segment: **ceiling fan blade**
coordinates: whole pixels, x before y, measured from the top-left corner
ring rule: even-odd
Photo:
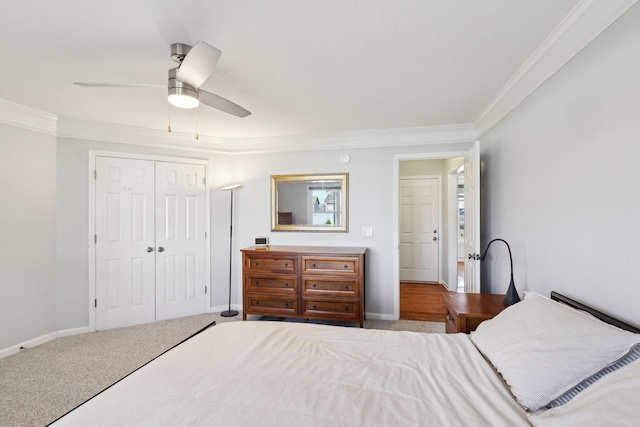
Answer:
[[[206,91],[200,90],[199,93],[199,98],[200,102],[214,108],[232,115],[242,118],[247,116],[251,114],[249,111],[238,105],[224,98]]]
[[[212,73],[221,55],[221,51],[216,48],[200,41],[192,47],[183,60],[179,68],[177,76],[178,80],[183,82],[195,88],[199,88],[209,77]]]
[[[166,88],[166,85],[142,84],[117,84],[109,83],[87,82],[73,82],[74,85],[85,87],[113,88],[125,88],[148,87],[152,87],[154,88],[159,87]]]

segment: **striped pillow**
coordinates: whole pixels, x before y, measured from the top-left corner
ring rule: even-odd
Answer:
[[[638,404],[640,400],[640,361],[636,360],[605,376],[583,391],[570,401],[563,405],[544,411],[527,414],[530,422],[536,427],[592,426],[640,426],[640,412]]]
[[[545,406],[549,409],[560,406],[568,402],[572,399],[579,393],[603,377],[640,358],[640,345],[636,345],[629,353],[616,362],[606,367],[594,375],[586,379],[575,387]]]
[[[503,377],[518,402],[527,410],[534,411],[544,407],[584,381],[624,357],[635,345],[640,344],[640,334],[634,334],[609,325],[589,315],[534,293],[525,293],[524,300],[504,310],[497,316],[480,324],[476,331],[471,334],[471,340]]]

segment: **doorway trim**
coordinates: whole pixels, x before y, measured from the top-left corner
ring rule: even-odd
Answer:
[[[463,150],[459,151],[423,153],[399,154],[393,155],[393,196],[392,200],[393,208],[393,244],[395,248],[393,259],[393,320],[398,320],[400,317],[400,264],[399,247],[400,243],[399,234],[399,194],[400,172],[400,162],[406,160],[435,160],[462,157],[466,155],[468,150]]]
[[[210,253],[211,249],[210,238],[210,161],[206,159],[167,156],[100,150],[89,150],[88,157],[89,166],[88,171],[89,206],[88,231],[87,241],[88,247],[88,296],[89,318],[89,332],[96,331],[96,309],[95,305],[96,293],[96,246],[95,242],[96,228],[96,213],[95,208],[96,186],[95,171],[96,157],[110,157],[139,160],[159,161],[201,165],[205,167],[206,184],[205,189],[205,232],[207,237],[205,247],[205,284],[207,289],[205,310],[208,314],[211,310],[211,258]]]
[[[448,233],[447,238],[451,241],[455,240],[456,245],[448,248],[448,260],[455,259],[456,263],[450,262],[447,268],[449,271],[449,277],[457,277],[458,251],[458,214],[458,177],[461,171],[464,167],[464,162],[463,164],[451,170],[446,172],[448,181],[449,192],[448,196],[449,204],[449,213],[448,222],[452,225],[455,224],[455,226],[450,226],[446,233]],[[455,290],[451,288],[452,284],[448,284],[448,288],[451,292]],[[456,281],[455,291],[458,286]]]

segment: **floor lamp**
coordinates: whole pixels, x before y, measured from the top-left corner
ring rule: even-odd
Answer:
[[[230,192],[230,204],[231,208],[230,213],[230,228],[229,261],[229,301],[228,310],[221,313],[221,316],[226,317],[231,317],[235,316],[239,314],[237,310],[231,310],[231,298],[232,276],[232,269],[233,227],[233,201],[234,197],[233,193],[243,186],[240,184],[234,184],[225,187],[221,190]]]

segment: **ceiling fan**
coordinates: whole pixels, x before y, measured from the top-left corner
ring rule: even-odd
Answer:
[[[220,50],[199,40],[193,47],[182,43],[175,43],[171,45],[171,57],[179,66],[168,71],[168,102],[179,108],[195,108],[201,103],[232,115],[243,118],[251,114],[248,110],[222,97],[199,88],[211,75],[221,55]],[[165,87],[161,85],[145,84],[123,84],[74,82],[75,85],[86,87],[111,87],[120,88],[143,87]]]

